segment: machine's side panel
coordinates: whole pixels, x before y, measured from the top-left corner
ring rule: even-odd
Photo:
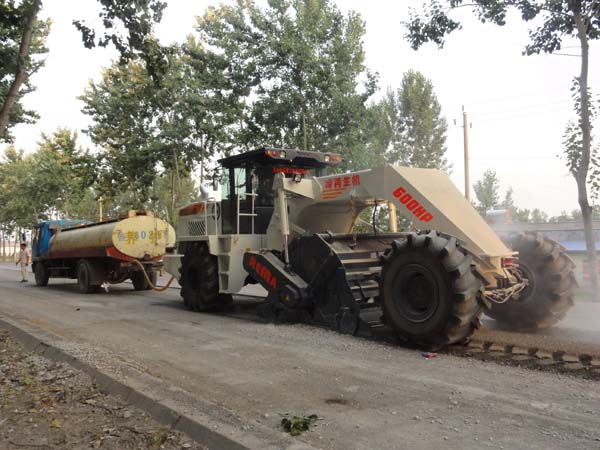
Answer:
[[[473,254],[492,258],[510,255],[510,251],[490,227],[462,195],[445,173],[434,169],[423,169],[394,166],[385,166],[369,170],[310,179],[297,183],[291,180],[283,180],[285,190],[290,194],[290,221],[305,230],[317,233],[327,231],[338,233],[351,233],[356,217],[362,209],[377,202],[382,204],[389,201],[396,205],[398,214],[403,214],[412,221],[417,229],[435,229],[460,239]],[[269,231],[270,235],[275,235],[277,217]]]

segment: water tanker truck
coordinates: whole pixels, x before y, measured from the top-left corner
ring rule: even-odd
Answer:
[[[444,172],[434,170],[389,165],[350,173],[326,174],[341,163],[341,155],[290,149],[263,148],[223,159],[222,201],[208,198],[182,208],[179,213],[176,252],[165,256],[165,269],[178,278],[185,307],[195,311],[207,311],[223,307],[247,283],[259,283],[268,294],[260,309],[261,315],[277,320],[296,318],[352,334],[383,327],[390,328],[401,339],[423,347],[434,348],[466,340],[480,324],[479,318],[482,312],[516,329],[532,329],[548,327],[561,320],[572,305],[575,282],[572,262],[559,244],[538,234],[517,234],[502,241],[462,195]],[[364,208],[389,208],[390,224],[388,232],[380,232],[375,222],[369,232],[358,232],[356,225]],[[413,224],[407,231],[396,231],[396,210]]]
[[[35,225],[32,249],[32,269],[35,275],[35,281],[37,286],[46,286],[51,278],[66,278],[77,279],[80,292],[88,293],[93,292],[105,283],[116,284],[131,278],[135,290],[145,290],[150,288],[148,281],[155,285],[157,277],[157,271],[162,265],[162,257],[167,247],[174,245],[175,239],[174,229],[165,221],[146,211],[129,211],[128,217],[120,219],[93,223],[83,221],[65,220],[44,221]]]

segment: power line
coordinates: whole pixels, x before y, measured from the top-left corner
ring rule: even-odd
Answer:
[[[567,91],[569,87],[562,86],[558,87],[546,88],[546,89],[528,92],[507,96],[493,98],[489,98],[480,100],[473,102],[466,102],[464,107],[483,104],[494,103],[500,103],[515,99],[537,95],[560,90]],[[588,84],[600,84],[600,80],[591,80]]]
[[[504,114],[523,111],[533,109],[543,108],[548,106],[562,104],[567,103],[571,103],[574,101],[571,99],[566,99],[557,101],[525,105],[516,108],[510,109],[505,109],[489,111],[481,113],[473,113],[480,117],[485,117],[491,115]]]
[[[481,120],[477,120],[475,124],[483,123],[487,123],[491,122],[508,120],[522,118],[551,114],[552,113],[566,113],[570,112],[574,114],[573,109],[566,107],[561,108],[553,108],[549,109],[537,110],[526,111],[510,114],[505,114],[497,116],[490,116],[486,117]]]

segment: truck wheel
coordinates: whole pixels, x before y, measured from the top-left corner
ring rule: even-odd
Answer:
[[[34,265],[34,274],[35,282],[37,286],[47,286],[50,277],[50,273],[47,265],[43,262],[36,262]]]
[[[455,238],[432,231],[427,234],[409,234],[406,240],[393,241],[391,248],[385,253],[380,286],[380,298],[385,320],[396,332],[400,338],[424,348],[436,348],[466,340],[478,326],[482,307],[480,299],[482,282],[476,275],[472,266],[471,256],[462,248]]]
[[[91,264],[85,260],[79,260],[77,267],[77,276],[78,284],[80,292],[85,293],[90,293],[94,292],[98,289],[98,285],[91,284],[92,270]]]
[[[206,243],[200,242],[188,248],[182,260],[182,265],[180,269],[181,276],[179,281],[181,285],[181,294],[183,298],[185,306],[189,309],[198,312],[215,310],[231,302],[231,296],[219,294],[218,264],[216,256],[210,254]]]
[[[506,243],[513,250],[519,252],[519,264],[518,269],[523,277],[529,280],[529,286],[518,297],[502,304],[493,303],[486,314],[501,323],[515,330],[531,330],[547,328],[555,324],[562,319],[573,305],[574,290],[577,286],[574,273],[574,263],[564,252],[564,248],[553,240],[545,237],[538,233],[518,233],[508,237]]]
[[[141,270],[139,270],[132,273],[131,277],[132,283],[135,290],[138,291],[144,290],[148,289],[149,286],[144,275],[144,272]]]
[[[148,278],[149,278],[152,285],[156,287],[158,278],[158,272],[154,271],[151,271],[147,272]],[[147,290],[152,290],[152,286],[151,285],[147,283],[146,291]]]

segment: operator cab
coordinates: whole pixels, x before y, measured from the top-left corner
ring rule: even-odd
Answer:
[[[341,162],[340,154],[305,151],[294,149],[276,149],[264,147],[256,150],[228,157],[219,161],[224,171],[222,179],[222,234],[238,234],[238,204],[239,206],[239,234],[265,234],[273,213],[274,203],[274,194],[272,188],[275,174],[283,173],[286,178],[302,178],[306,176],[321,176],[327,167],[334,167]]]

